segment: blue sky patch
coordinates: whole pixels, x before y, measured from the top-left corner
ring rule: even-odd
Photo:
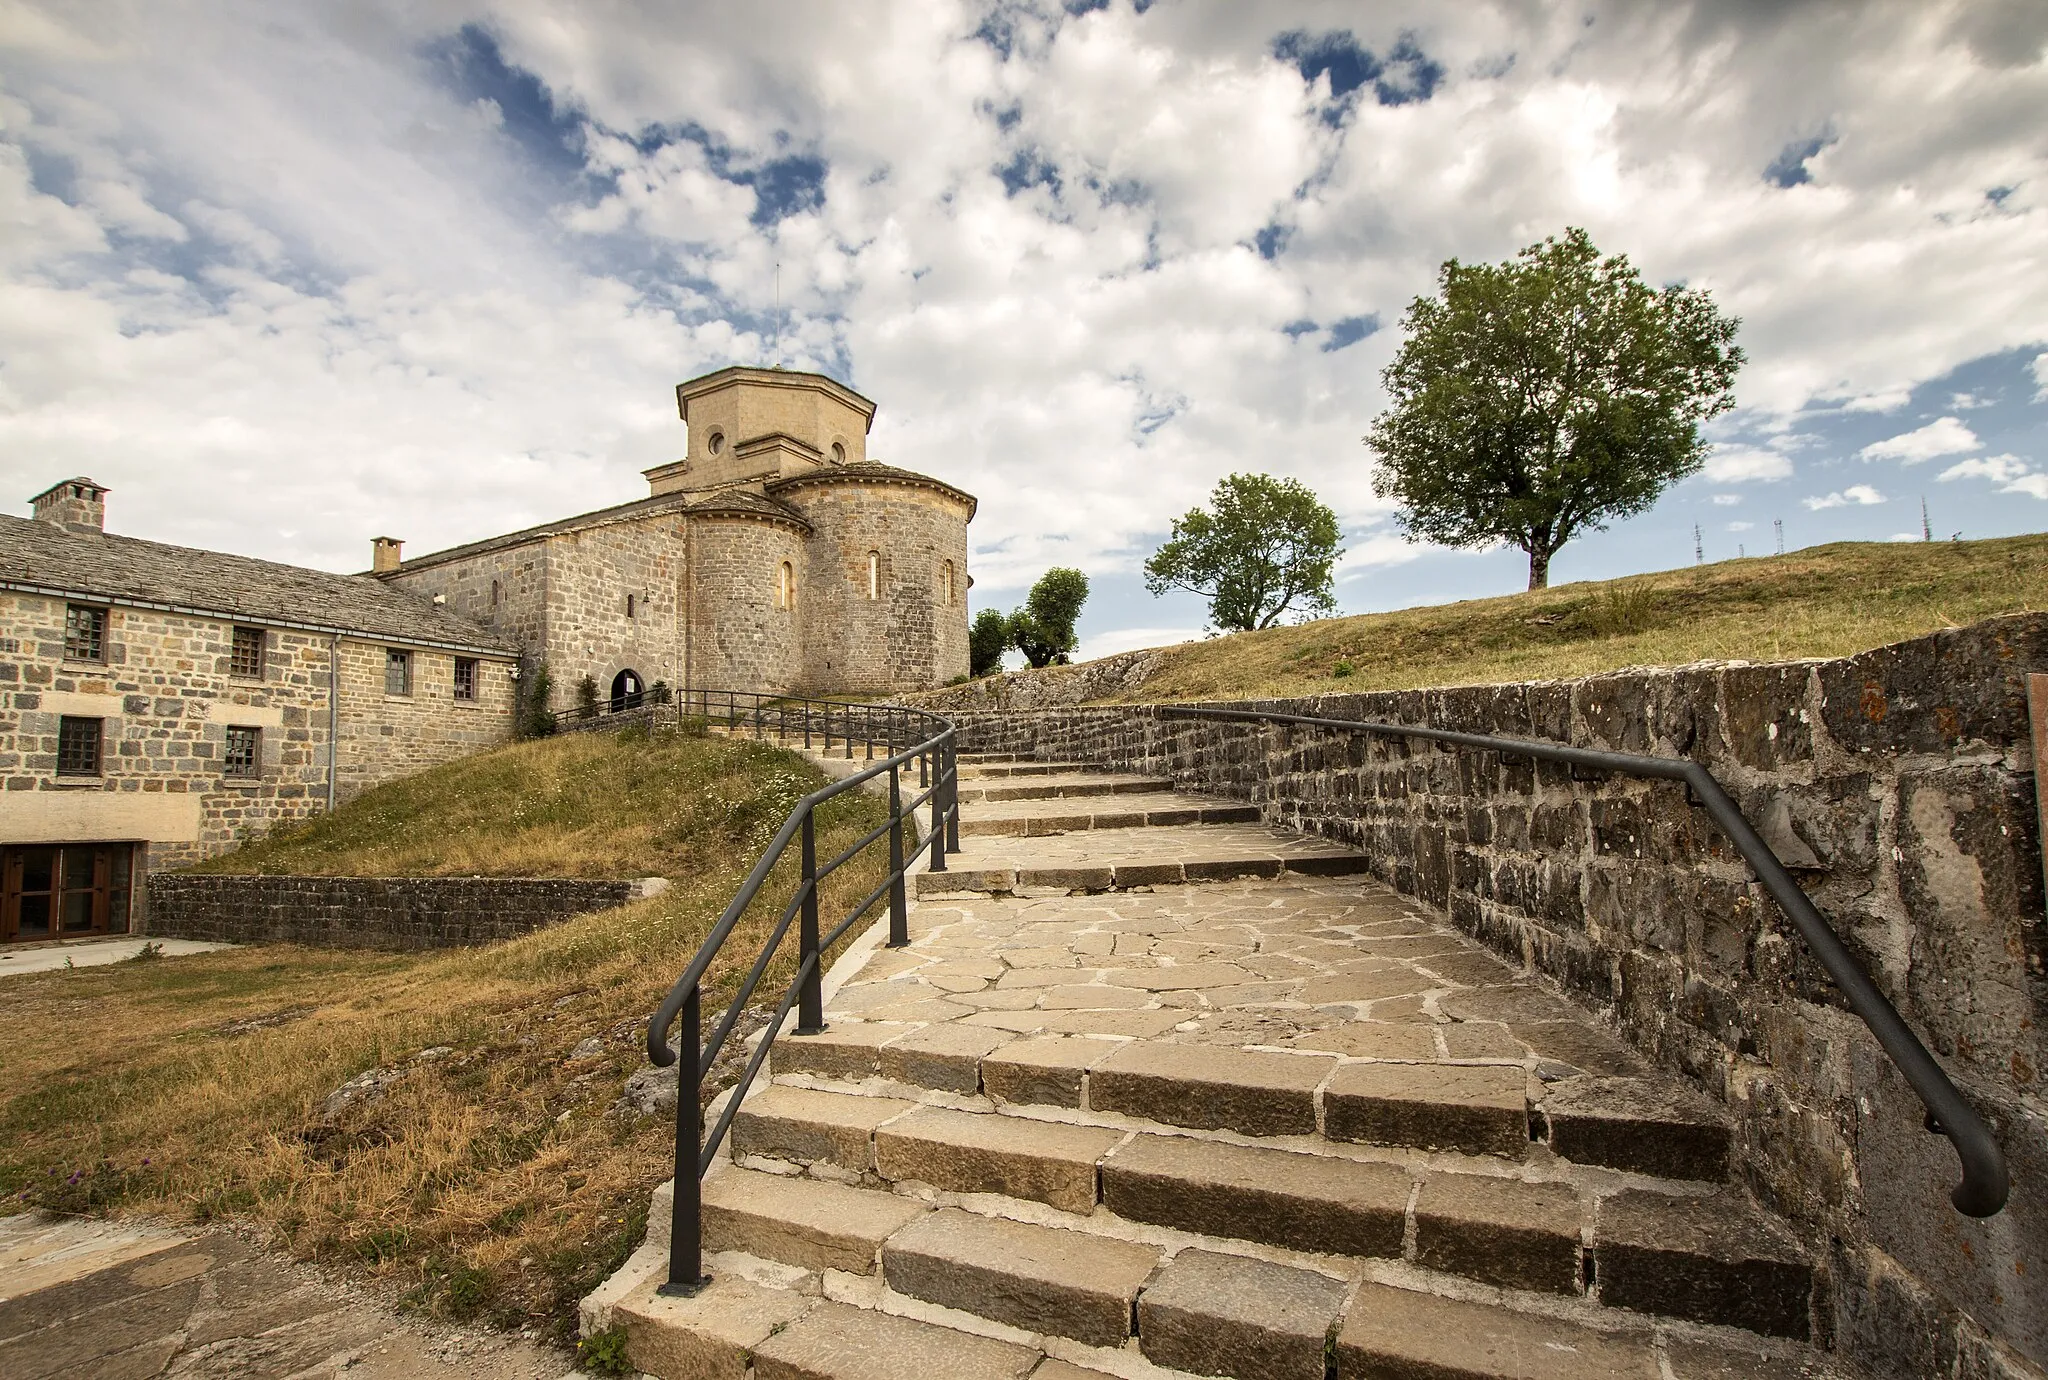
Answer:
[[[1034,186],[1046,186],[1056,198],[1062,190],[1062,183],[1057,167],[1042,157],[1036,148],[1020,149],[1009,163],[996,170],[1008,195],[1013,196]]]
[[[1331,31],[1317,35],[1301,29],[1281,34],[1271,45],[1274,56],[1293,65],[1307,83],[1328,76],[1332,105],[1322,113],[1326,124],[1339,125],[1355,92],[1369,85],[1379,104],[1393,106],[1428,100],[1441,84],[1446,69],[1423,51],[1412,36],[1403,35],[1383,57],[1362,46],[1348,30]]]
[[[1836,141],[1832,135],[1825,134],[1787,144],[1764,170],[1763,178],[1782,189],[1810,182],[1811,177],[1805,163]]]
[[[1285,249],[1294,232],[1293,227],[1274,224],[1260,229],[1254,237],[1254,245],[1261,257],[1269,261],[1276,259]]]
[[[584,120],[579,111],[558,108],[545,84],[534,73],[507,62],[496,37],[478,24],[466,24],[453,35],[428,48],[456,93],[467,102],[489,99],[500,112],[503,130],[533,161],[567,181],[581,174],[584,165],[581,147]]]
[[[1377,314],[1369,314],[1360,316],[1349,317],[1333,322],[1329,328],[1329,336],[1321,348],[1326,353],[1341,350],[1366,338],[1378,331],[1380,324]]]

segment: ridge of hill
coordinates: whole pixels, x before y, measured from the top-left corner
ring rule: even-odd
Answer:
[[[1828,544],[1776,556],[1747,558],[1475,600],[1326,619],[1127,653],[1070,666],[997,675],[912,699],[933,709],[1039,708],[1064,705],[1278,697],[1582,677],[1627,668],[1722,660],[1771,661],[1837,657],[1998,615],[2048,609],[2048,533],[1965,542]]]

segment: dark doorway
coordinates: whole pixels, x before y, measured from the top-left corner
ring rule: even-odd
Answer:
[[[0,942],[29,941],[128,932],[134,845],[86,843],[80,844],[9,846],[0,850]]]
[[[620,671],[612,682],[610,694],[610,710],[615,713],[640,706],[644,698],[644,686],[636,672],[629,669]]]

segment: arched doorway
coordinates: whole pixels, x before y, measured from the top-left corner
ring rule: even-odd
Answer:
[[[616,713],[626,709],[639,707],[644,701],[644,685],[635,671],[628,669],[619,672],[612,682],[610,693],[610,711]]]

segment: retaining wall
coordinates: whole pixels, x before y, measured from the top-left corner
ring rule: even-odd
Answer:
[[[617,906],[648,893],[646,882],[630,880],[261,876],[170,873],[151,878],[146,932],[152,936],[243,943],[286,942],[324,947],[411,950],[483,944],[517,936],[576,915]]]
[[[1590,780],[1526,760],[1365,735],[1162,718],[1155,706],[951,712],[966,751],[1020,751],[1172,776],[1180,786],[1257,802],[1266,818],[1361,847],[1380,879],[1445,911],[1459,927],[1601,1010],[1636,1047],[1726,1102],[1738,1122],[1739,1171],[1762,1201],[1801,1225],[1830,1270],[1838,1346],[1884,1375],[2030,1375],[2048,1362],[2047,943],[2025,673],[2048,670],[2048,617],[2023,614],[1836,660],[1637,671],[1551,682],[1234,703],[1292,713],[1403,723],[1698,759],[1719,779],[1997,1131],[2015,1177],[2007,1211],[1985,1222],[1959,1216],[1946,1200],[1959,1170],[1947,1140],[1923,1128],[1921,1106],[1719,831],[1678,785],[1616,776]]]

